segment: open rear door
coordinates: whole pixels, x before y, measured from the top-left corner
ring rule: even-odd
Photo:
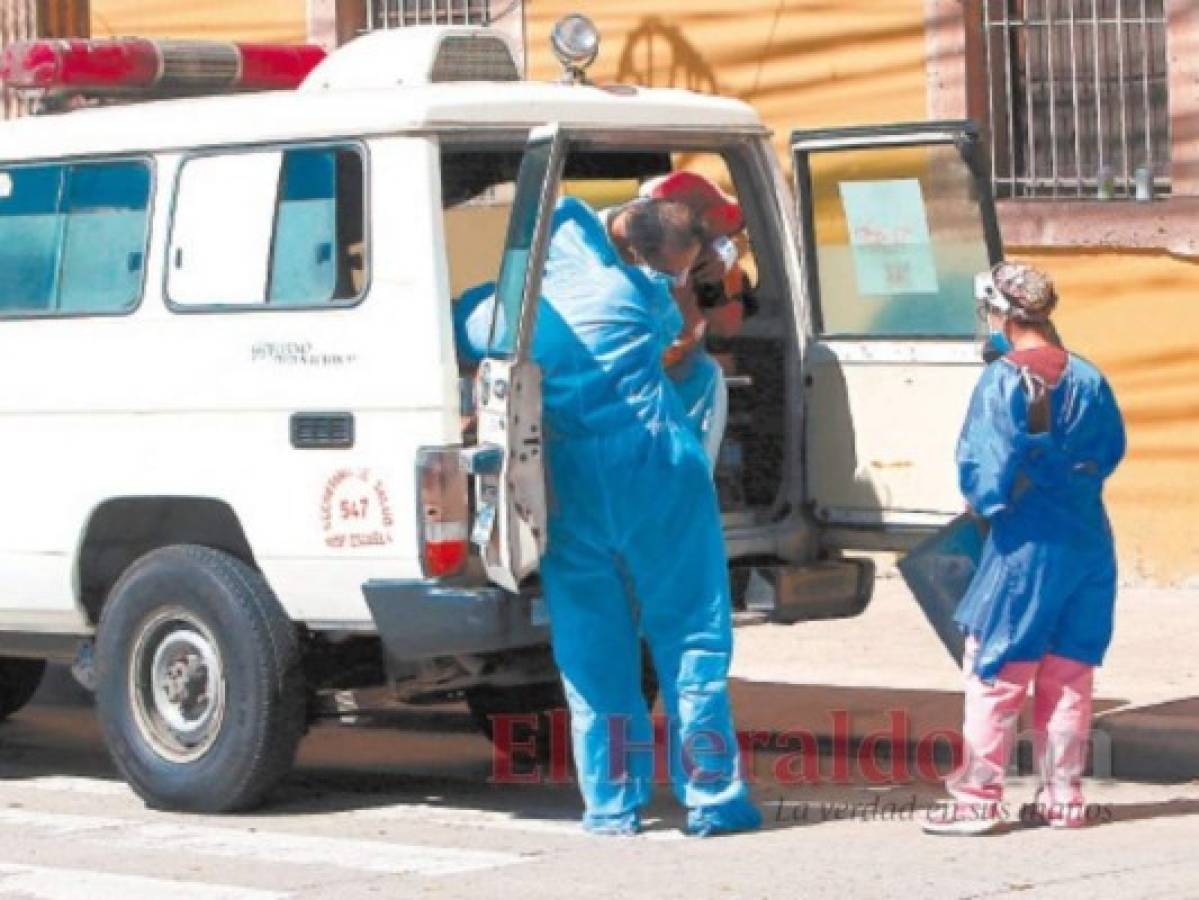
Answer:
[[[499,278],[488,355],[481,363],[477,377],[478,445],[465,455],[475,480],[476,516],[471,540],[478,546],[490,581],[515,592],[522,580],[536,570],[546,544],[546,508],[541,403],[541,373],[529,356],[548,240],[548,229],[565,158],[565,142],[556,125],[533,131],[520,167]]]
[[[850,549],[903,549],[962,511],[963,503],[955,481],[954,448],[969,397],[983,365],[978,342],[980,328],[973,298],[973,276],[1002,258],[994,208],[973,125],[965,121],[803,131],[792,134],[808,292],[813,312],[812,333],[805,357],[805,493],[829,546]]]

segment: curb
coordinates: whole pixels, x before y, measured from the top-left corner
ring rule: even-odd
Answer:
[[[864,756],[886,770],[892,761],[905,760],[910,771],[931,763],[942,775],[960,759],[962,699],[960,692],[869,689],[732,681],[733,706],[739,731],[756,740],[756,755],[796,754],[810,738],[822,758],[847,757],[860,768]],[[1114,707],[1097,714],[1093,725],[1091,777],[1150,782],[1177,782],[1199,778],[1199,697],[1145,708]],[[1016,770],[1025,775],[1034,771],[1032,747],[1022,736],[1013,759]],[[1030,728],[1027,709],[1019,724],[1022,735]],[[892,715],[904,718],[905,729],[893,729]]]

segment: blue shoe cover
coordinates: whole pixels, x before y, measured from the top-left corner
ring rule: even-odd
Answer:
[[[749,800],[736,800],[716,806],[694,808],[689,811],[686,830],[686,834],[697,837],[705,837],[757,830],[762,825],[762,814]]]
[[[641,823],[637,811],[613,815],[585,814],[582,823],[584,830],[593,835],[604,836],[632,836],[641,832]]]

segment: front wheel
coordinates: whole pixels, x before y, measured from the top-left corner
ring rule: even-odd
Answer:
[[[200,546],[180,545],[157,549],[137,560],[117,582],[102,613],[97,640],[97,707],[101,726],[113,761],[131,786],[152,808],[221,813],[256,806],[291,766],[305,723],[305,696],[299,644],[292,624],[260,573],[228,554]]]

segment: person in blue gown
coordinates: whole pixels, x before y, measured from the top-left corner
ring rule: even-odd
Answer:
[[[1112,637],[1117,581],[1114,541],[1103,500],[1103,488],[1125,453],[1125,430],[1112,387],[1093,364],[1064,349],[1050,319],[1058,298],[1047,275],[1023,264],[1003,263],[979,277],[977,292],[997,359],[988,365],[973,393],[957,450],[960,487],[971,509],[990,525],[978,568],[955,617],[967,637],[964,763],[947,781],[961,814],[934,824],[927,830],[978,833],[996,827],[1014,725],[1031,685],[1034,692],[1033,737],[1049,824],[1070,826],[1084,823],[1081,782],[1089,736],[1094,668],[1101,664]]]
[[[543,374],[543,414],[549,496],[547,552],[540,566],[555,655],[570,706],[574,756],[585,807],[584,828],[598,834],[631,834],[640,830],[640,810],[650,799],[654,772],[653,727],[641,689],[640,636],[649,645],[668,722],[670,782],[688,811],[688,832],[701,836],[756,828],[761,820],[742,776],[727,687],[732,639],[727,563],[717,501],[705,454],[662,367],[663,350],[676,338],[683,322],[667,286],[670,277],[688,271],[700,249],[691,211],[681,204],[647,203],[636,214],[654,218],[639,231],[662,238],[640,247],[640,256],[669,277],[660,280],[621,260],[598,217],[585,203],[569,197],[558,201],[553,220],[531,353]],[[477,356],[485,352],[494,305],[485,286],[460,300],[456,332],[461,346]]]

